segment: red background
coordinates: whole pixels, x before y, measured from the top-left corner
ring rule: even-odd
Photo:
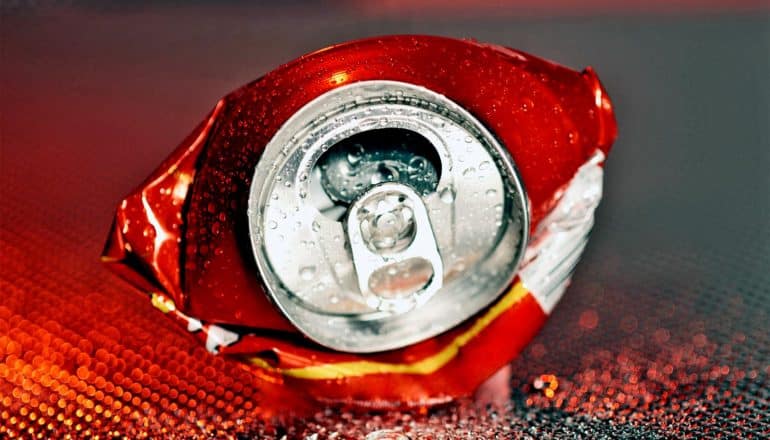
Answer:
[[[153,435],[282,435],[359,436],[385,427],[410,432],[413,437],[475,435],[563,436],[630,435],[643,437],[741,435],[767,436],[770,314],[770,180],[769,115],[770,34],[767,10],[758,2],[713,2],[697,5],[687,2],[637,2],[626,6],[597,2],[578,8],[559,4],[504,6],[491,2],[445,9],[432,2],[391,2],[375,7],[295,1],[281,7],[195,4],[173,9],[173,3],[76,3],[64,8],[26,1],[2,7],[0,32],[0,435],[42,433]],[[519,359],[486,389],[501,406],[493,411],[472,402],[416,413],[353,414],[329,412],[273,425],[260,420],[276,408],[275,387],[235,364],[207,354],[192,338],[154,310],[147,299],[101,268],[98,259],[117,201],[152,170],[224,94],[287,60],[331,43],[377,34],[417,32],[466,37],[512,46],[577,68],[594,65],[616,104],[621,134],[607,166],[606,192],[591,244],[571,287],[544,330]]]

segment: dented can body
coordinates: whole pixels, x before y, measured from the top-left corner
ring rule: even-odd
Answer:
[[[289,389],[328,402],[358,403],[370,407],[432,404],[468,394],[516,355],[537,332],[564,291],[593,224],[593,212],[601,197],[603,163],[617,132],[610,101],[592,70],[576,72],[510,48],[436,37],[394,36],[345,43],[306,55],[229,94],[153,174],[121,203],[102,260],[150,295],[154,305],[200,337],[210,351],[241,361]]]

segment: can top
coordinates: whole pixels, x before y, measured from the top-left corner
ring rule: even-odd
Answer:
[[[403,347],[450,329],[491,303],[511,283],[527,243],[529,224],[526,196],[510,155],[478,120],[450,99],[420,86],[400,82],[379,80],[356,82],[325,93],[304,106],[284,124],[266,146],[252,180],[248,209],[250,235],[256,262],[271,297],[290,321],[308,337],[332,349],[353,352],[373,352]]]

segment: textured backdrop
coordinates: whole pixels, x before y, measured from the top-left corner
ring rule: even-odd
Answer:
[[[358,9],[349,5],[294,2],[280,8],[250,8],[233,2],[221,7],[117,3],[107,7],[84,1],[62,9],[19,1],[0,14],[0,435],[95,434],[217,436],[221,435],[355,437],[376,431],[376,438],[387,438],[386,428],[407,432],[412,438],[470,436],[632,436],[770,436],[770,15],[751,2],[741,2],[738,11],[711,1],[705,10],[658,8],[640,15],[618,9],[558,10],[486,7],[472,12],[459,7],[445,14],[431,2],[400,15],[398,1],[381,8]],[[595,66],[616,106],[620,135],[607,166],[605,193],[592,239],[572,285],[540,335],[516,361],[484,388],[501,406],[465,403],[410,413],[354,414],[322,410],[312,417],[276,423],[261,422],[277,390],[237,364],[209,355],[191,337],[152,308],[149,301],[102,268],[97,260],[117,201],[143,179],[225,93],[302,53],[348,39],[388,33],[424,33],[473,38],[515,47],[575,68]]]

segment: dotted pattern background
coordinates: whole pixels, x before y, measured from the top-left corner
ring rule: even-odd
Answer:
[[[0,430],[0,437],[218,437],[361,438],[395,438],[398,432],[416,438],[493,437],[768,437],[770,433],[770,127],[770,58],[770,20],[767,13],[698,16],[531,19],[476,17],[366,17],[316,4],[275,9],[250,9],[234,4],[214,11],[198,5],[174,11],[167,7],[137,8],[120,3],[113,6],[4,10],[0,27]],[[480,400],[415,412],[362,413],[325,409],[302,419],[263,421],[277,406],[276,388],[236,363],[213,356],[151,306],[149,301],[99,266],[98,258],[116,203],[166,156],[222,95],[284,61],[327,44],[375,34],[410,32],[463,36],[509,45],[576,67],[593,64],[616,103],[621,136],[607,163],[606,191],[594,235],[572,285],[540,335],[512,365],[487,383]]]

